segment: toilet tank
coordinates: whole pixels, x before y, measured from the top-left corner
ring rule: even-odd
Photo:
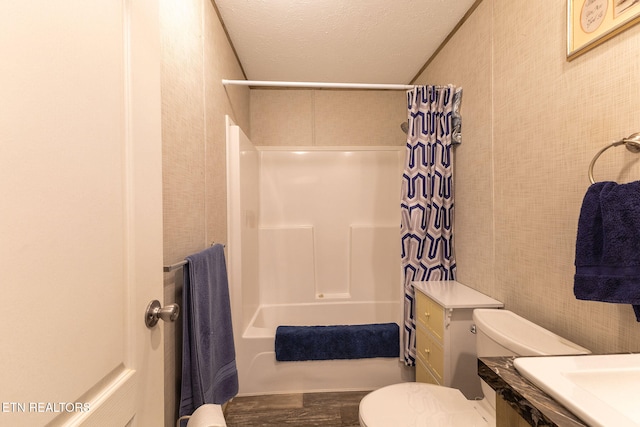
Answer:
[[[476,328],[477,357],[520,356],[553,355],[588,354],[590,351],[555,334],[523,318],[508,310],[498,309],[474,309],[473,318]],[[495,414],[496,396],[495,391],[485,382],[481,380],[481,386],[484,397],[483,401],[491,408],[491,412]]]
[[[508,310],[484,309],[476,309],[472,315],[476,326],[477,357],[516,356],[585,354],[591,353],[587,349],[569,341],[519,316]]]

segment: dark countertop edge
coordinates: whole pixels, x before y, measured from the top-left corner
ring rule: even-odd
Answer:
[[[478,357],[478,375],[496,391],[497,396],[501,397],[525,419],[533,427],[583,427],[587,426],[563,406],[519,374],[513,364],[514,357]]]

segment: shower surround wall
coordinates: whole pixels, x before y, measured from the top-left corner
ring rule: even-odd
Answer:
[[[403,154],[402,147],[352,148],[274,148],[260,149],[260,211],[259,254],[260,298],[261,304],[311,303],[323,300],[391,301],[399,302],[400,253],[398,225],[400,221],[398,203]]]
[[[231,126],[229,143],[229,266],[241,394],[374,388],[406,379],[407,373],[398,359],[308,362],[275,362],[274,331],[278,325],[317,325],[401,322],[401,291],[399,248],[399,189],[404,153],[403,147],[254,147],[237,126]]]

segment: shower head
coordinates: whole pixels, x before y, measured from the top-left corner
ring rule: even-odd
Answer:
[[[402,131],[406,134],[408,133],[408,121],[406,122],[402,122],[400,126]]]

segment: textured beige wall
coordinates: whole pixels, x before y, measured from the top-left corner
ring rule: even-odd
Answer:
[[[506,0],[484,0],[469,19],[419,78],[418,83],[452,83],[463,86],[463,144],[456,149],[456,242],[459,280],[505,302],[507,308],[597,352],[640,351],[640,328],[630,306],[580,301],[573,296],[574,252],[578,216],[582,199],[589,185],[587,174],[588,165],[595,153],[610,142],[640,130],[640,26],[634,27],[569,63],[566,59],[566,2],[547,0],[514,3]],[[624,182],[640,179],[640,158],[620,147],[606,151],[596,165],[596,179]]]
[[[226,189],[225,114],[229,115],[246,130],[249,126],[249,89],[236,87],[225,89],[219,81],[223,78],[244,78],[210,0],[162,0],[161,5],[162,54],[163,201],[164,209],[164,265],[176,263],[192,253],[202,250],[212,242],[226,242]],[[175,426],[181,369],[181,321],[171,324],[164,324],[165,336],[165,426]],[[164,275],[164,303],[182,302],[182,268]]]
[[[279,89],[252,89],[250,94],[251,104],[251,140],[255,145],[328,146],[405,145],[405,136],[400,129],[400,124],[407,120],[405,91],[378,91]]]
[[[493,274],[495,265],[493,238],[495,232],[493,216],[493,146],[491,120],[492,115],[491,102],[492,91],[491,32],[491,9],[485,0],[427,69],[428,75],[423,74],[414,83],[443,85],[452,84],[463,87],[461,110],[463,118],[462,131],[462,145],[454,147],[455,213],[455,242],[458,280],[490,295],[496,295],[497,289]]]

